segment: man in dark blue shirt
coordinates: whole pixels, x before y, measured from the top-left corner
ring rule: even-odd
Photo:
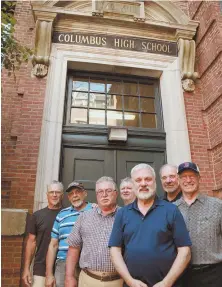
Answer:
[[[116,269],[125,281],[124,286],[135,287],[177,287],[181,286],[177,279],[178,279],[185,269],[190,260],[190,248],[191,242],[182,216],[179,210],[172,204],[165,201],[161,200],[156,197],[156,188],[155,173],[152,167],[146,164],[139,164],[132,169],[131,176],[135,185],[135,191],[137,198],[134,202],[126,206],[119,210],[115,220],[109,243],[111,250],[111,257]]]

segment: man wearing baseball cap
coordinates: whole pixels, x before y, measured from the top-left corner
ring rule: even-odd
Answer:
[[[91,203],[87,203],[85,200],[87,193],[83,185],[79,182],[73,181],[66,190],[71,206],[60,211],[57,216],[55,221],[53,227],[51,234],[51,241],[49,245],[46,261],[46,287],[63,287],[65,278],[65,266],[68,249],[68,244],[66,240],[69,235],[70,234],[75,223],[80,214],[85,211],[90,210],[92,207]],[[56,259],[55,273],[54,277],[53,269],[55,261]]]
[[[200,192],[199,186],[200,180],[200,171],[196,163],[190,162],[184,162],[178,166],[178,171],[179,181],[182,191],[183,196],[175,202],[182,214],[184,218],[191,238],[192,244],[191,250],[192,254],[191,264],[185,275],[185,279],[184,286],[195,287],[199,286],[204,287],[222,287],[222,200],[205,195],[206,191]]]

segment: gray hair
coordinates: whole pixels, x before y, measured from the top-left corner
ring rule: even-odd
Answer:
[[[134,187],[134,183],[132,179],[133,178],[127,177],[123,179],[122,179],[120,183],[120,188],[121,190],[121,186],[125,183],[131,183]]]
[[[112,177],[104,176],[102,177],[101,177],[96,181],[96,185],[102,182],[109,182],[113,184],[115,190],[117,191],[117,187],[116,183]]]
[[[131,171],[131,178],[132,176],[132,175],[135,171],[143,169],[148,169],[151,173],[154,179],[155,177],[156,179],[156,175],[154,170],[153,167],[147,164],[143,163],[142,163],[140,164],[139,164],[133,167]]]
[[[52,180],[52,182],[51,183],[47,185],[47,191],[48,191],[51,185],[58,185],[61,191],[63,192],[64,191],[64,187],[62,183],[63,182],[60,182],[56,180]]]
[[[160,169],[159,174],[161,178],[162,172],[164,169],[164,168],[168,167],[172,168],[176,170],[176,174],[177,172],[178,167],[175,165],[170,164],[167,164],[163,165]]]

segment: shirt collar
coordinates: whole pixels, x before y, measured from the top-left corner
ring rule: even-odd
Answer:
[[[204,194],[199,193],[196,198],[194,202],[193,201],[193,205],[196,201],[202,202],[200,203],[204,204],[206,197]],[[180,206],[182,204],[187,204],[186,201],[185,201],[183,196],[181,196],[177,201],[177,205]]]
[[[165,204],[156,196],[155,197],[154,202],[151,208],[152,209],[158,206],[161,206]],[[134,209],[139,211],[138,204],[138,199],[134,199],[136,200],[127,206],[129,210],[130,209]]]
[[[113,216],[117,211],[120,207],[118,206],[116,206],[115,210],[111,213],[105,216]],[[95,207],[97,208],[95,209],[97,212],[99,214],[103,216],[102,211],[99,207]]]
[[[171,202],[171,203],[176,201],[180,199],[182,195],[182,191],[180,191],[175,198],[171,201],[168,200],[167,196],[167,192],[164,193],[163,200],[170,202]]]
[[[71,204],[70,209],[72,212],[79,212],[77,213],[83,212],[89,209],[89,205],[91,205],[91,203],[87,202],[86,201],[86,206],[84,208],[80,210],[76,210]]]

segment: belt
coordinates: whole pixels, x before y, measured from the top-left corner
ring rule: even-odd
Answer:
[[[216,263],[212,264],[205,264],[195,265],[197,264],[191,265],[190,269],[191,267],[191,270],[196,271],[205,271],[207,269],[216,267],[222,264],[220,263]]]
[[[94,274],[90,272],[86,269],[82,269],[82,271],[86,273],[89,276],[95,279],[102,281],[112,281],[120,279],[120,276],[118,274],[114,275],[109,275],[101,276]]]

